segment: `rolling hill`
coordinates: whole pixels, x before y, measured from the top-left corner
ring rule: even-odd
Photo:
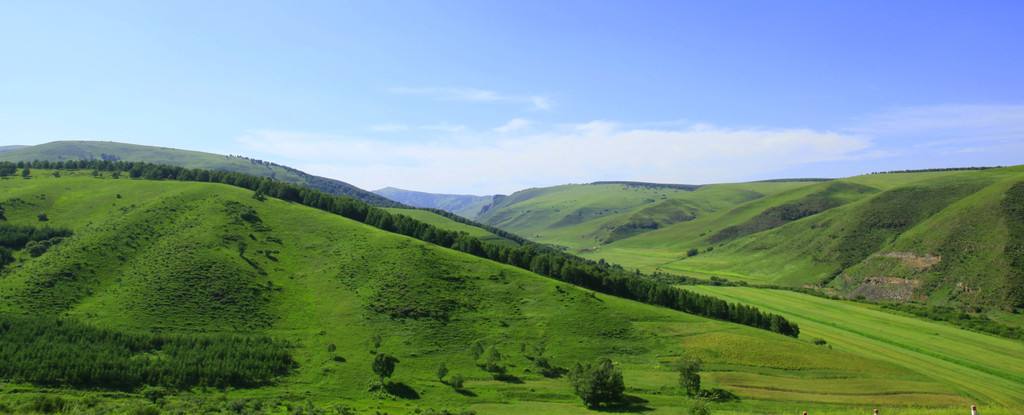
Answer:
[[[455,195],[451,194],[437,194],[407,190],[391,187],[387,187],[373,191],[373,192],[389,199],[414,207],[444,210],[469,219],[475,219],[484,207],[490,205],[496,196]]]
[[[477,220],[542,242],[560,245],[580,255],[646,271],[665,271],[697,276],[715,276],[749,283],[818,288],[827,293],[878,300],[1012,310],[1024,307],[1024,254],[1021,250],[1020,195],[1024,188],[1024,167],[873,174],[833,180],[778,181],[706,185],[695,188],[647,187],[625,184],[571,185],[521,191],[495,202]]]
[[[681,395],[672,363],[684,353],[705,360],[705,386],[726,388],[742,399],[712,405],[724,413],[773,413],[806,410],[839,414],[861,413],[878,404],[902,414],[946,414],[978,401],[989,414],[1008,414],[1023,402],[1024,379],[1009,379],[1003,395],[962,387],[975,376],[969,371],[957,382],[932,376],[922,369],[868,354],[816,345],[808,338],[798,339],[593,292],[523,270],[381,230],[340,216],[224,184],[119,178],[82,171],[51,172],[36,168],[29,178],[0,179],[0,204],[12,254],[0,275],[0,333],[38,333],[31,336],[0,336],[2,411],[85,413],[227,412],[308,413],[328,409],[341,413],[424,413],[445,410],[485,413],[587,413],[558,369],[607,356],[621,366],[630,399],[622,410],[662,414],[684,413],[690,401]],[[384,352],[400,359],[385,392],[367,386],[377,384],[370,363]],[[501,374],[478,365],[470,346],[478,342],[496,355]],[[442,363],[466,381],[460,389],[439,382],[436,369]],[[1004,352],[979,336],[990,357],[972,363],[983,373]],[[80,371],[89,356],[101,356],[109,367]],[[111,385],[102,375],[123,369],[127,385]],[[47,370],[29,370],[41,356],[49,357]],[[537,365],[542,356],[551,370]],[[230,344],[250,346],[221,349]]]
[[[7,151],[0,151],[0,161],[21,161],[44,160],[53,161],[76,160],[115,160],[136,161],[192,168],[227,171],[272,178],[288,183],[299,184],[336,195],[344,195],[356,198],[377,206],[402,207],[399,203],[341,181],[308,174],[292,168],[264,161],[237,156],[230,156],[186,150],[111,142],[91,141],[57,141],[34,146],[14,146]]]

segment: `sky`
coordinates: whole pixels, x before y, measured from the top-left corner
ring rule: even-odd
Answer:
[[[106,140],[243,155],[274,161],[372,190],[387,186],[434,192],[483,194],[508,193],[529,187],[608,180],[629,180],[693,184],[791,177],[840,177],[888,169],[1024,164],[1024,1],[554,1],[283,1],[65,2],[16,0],[0,3],[0,145],[43,143],[58,140]]]

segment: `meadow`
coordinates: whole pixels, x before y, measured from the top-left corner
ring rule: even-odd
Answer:
[[[957,391],[980,401],[988,401],[1014,408],[1024,408],[1024,343],[981,333],[966,331],[943,323],[928,321],[882,309],[877,305],[827,299],[789,291],[739,287],[722,287],[698,286],[694,290],[732,301],[738,301],[784,315],[799,323],[806,338],[824,340],[836,350],[889,362],[915,373],[954,387]]]
[[[397,414],[446,410],[485,413],[587,413],[565,378],[544,376],[530,351],[542,344],[544,358],[565,369],[579,362],[611,357],[622,370],[631,404],[616,410],[661,414],[686,414],[691,401],[680,390],[672,364],[684,354],[705,360],[705,387],[721,387],[740,396],[740,401],[712,404],[715,413],[862,413],[877,405],[906,413],[943,414],[979,401],[989,413],[1009,413],[995,397],[972,394],[955,382],[911,371],[883,357],[816,345],[805,333],[800,339],[596,293],[519,269],[384,231],[333,214],[273,198],[255,199],[254,192],[222,184],[120,179],[79,170],[54,177],[49,171],[35,170],[31,179],[0,179],[0,203],[10,224],[35,226],[44,212],[49,226],[71,229],[73,235],[36,258],[19,252],[0,278],[0,312],[63,316],[102,330],[132,333],[265,336],[288,345],[296,368],[263,386],[234,388],[177,388],[154,394],[137,388],[126,392],[99,388],[75,388],[7,382],[0,386],[1,409],[20,412],[121,413],[132,411],[196,412],[313,413],[323,410]],[[376,353],[387,353],[400,359],[386,395],[371,389],[377,378],[370,369]],[[477,341],[500,350],[507,376],[498,377],[478,366],[469,346]],[[459,390],[439,381],[435,369],[442,363],[466,380]]]

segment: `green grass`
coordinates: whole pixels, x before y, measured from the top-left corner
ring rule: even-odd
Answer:
[[[1024,343],[960,329],[942,323],[926,321],[885,311],[874,305],[825,299],[795,292],[741,287],[718,287],[700,286],[691,288],[702,293],[714,295],[727,300],[746,303],[784,316],[800,324],[802,338],[820,338],[826,340],[835,350],[870,358],[887,361],[900,366],[906,371],[952,386],[960,393],[980,401],[998,402],[1009,407],[1024,407]]]
[[[39,169],[33,179],[0,179],[0,201],[11,224],[38,224],[37,214],[46,212],[52,226],[71,228],[73,235],[37,258],[22,255],[0,275],[0,311],[64,316],[108,330],[155,331],[172,334],[240,334],[268,336],[292,345],[298,368],[273,384],[257,388],[176,392],[159,403],[166,410],[196,411],[262,402],[270,413],[286,413],[309,403],[322,408],[349,406],[364,412],[413,413],[416,409],[472,408],[481,413],[585,413],[566,380],[542,377],[518,348],[545,342],[549,359],[561,368],[603,357],[613,358],[623,369],[628,394],[643,399],[654,414],[685,413],[686,399],[681,397],[671,363],[685,352],[706,360],[706,386],[730,389],[743,398],[740,402],[715,405],[721,412],[772,413],[801,409],[853,413],[874,405],[927,412],[966,405],[971,401],[957,383],[911,372],[882,356],[870,356],[850,350],[830,350],[796,339],[591,292],[517,269],[386,232],[318,210],[274,199],[258,202],[249,191],[219,184],[98,178],[67,172],[58,179]],[[146,404],[139,394],[57,389],[10,383],[0,385],[0,400],[9,410],[47,404],[41,397],[59,397],[68,413],[108,410],[120,411]],[[381,336],[381,350],[401,359],[393,381],[415,391],[418,399],[382,398],[367,388],[374,379],[370,367],[373,336]],[[475,365],[467,346],[478,339],[501,349],[510,373],[523,383],[498,381]],[[465,394],[436,381],[434,371],[442,361],[455,373],[467,377]],[[982,403],[1002,402],[983,396]]]
[[[392,206],[396,204],[388,199],[341,181],[315,176],[284,166],[254,161],[246,158],[186,150],[111,142],[89,141],[58,141],[34,146],[26,146],[0,152],[0,161],[9,161],[14,162],[40,160],[56,161],[106,159],[155,163],[199,169],[228,171],[263,177],[269,177],[289,183],[300,184],[329,193],[347,195],[380,206]]]
[[[699,218],[766,195],[809,184],[805,182],[729,184],[705,186],[693,191],[664,187],[649,187],[609,184],[568,185],[520,191],[494,203],[478,220],[533,240],[569,247],[579,252],[589,252],[610,241],[625,240],[674,223],[688,222],[691,216]]]
[[[519,244],[511,240],[501,237],[490,232],[485,229],[455,221],[451,219],[430,211],[417,209],[397,208],[386,208],[388,212],[404,215],[412,218],[424,223],[432,225],[440,229],[462,232],[464,232],[485,242],[514,246]]]

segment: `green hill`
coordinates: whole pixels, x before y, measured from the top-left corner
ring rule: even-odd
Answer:
[[[488,230],[481,227],[466,223],[456,221],[435,212],[423,209],[393,208],[387,208],[387,212],[408,216],[421,222],[435,226],[441,229],[466,233],[485,242],[514,246],[519,245],[519,243],[511,239],[497,235]]]
[[[1009,309],[1024,307],[1024,254],[1021,250],[1019,197],[1024,179],[1024,167],[875,174],[834,180],[780,181],[711,185],[689,189],[646,187],[624,184],[571,185],[521,191],[495,203],[478,220],[541,242],[562,245],[581,255],[647,271],[666,271],[698,276],[716,276],[753,283],[801,287],[821,287],[825,292],[876,300]]]
[[[714,185],[697,187],[624,182],[614,182],[537,188],[520,191],[506,197],[496,197],[494,202],[476,220],[537,241],[559,245],[585,252],[605,244],[686,222],[791,188],[806,185],[802,182],[784,182]]]
[[[470,409],[482,413],[587,413],[559,369],[606,356],[622,368],[630,402],[614,409],[662,414],[685,413],[689,400],[681,396],[672,362],[685,353],[705,359],[706,388],[720,387],[740,395],[741,401],[713,404],[715,410],[735,413],[822,412],[855,414],[877,405],[917,414],[941,414],[977,401],[990,413],[1007,414],[1020,397],[989,397],[879,357],[822,347],[811,342],[596,293],[512,267],[384,231],[330,213],[221,184],[119,178],[64,170],[59,177],[34,169],[31,179],[0,179],[6,245],[13,254],[0,275],[0,369],[0,411],[84,413],[163,411],[171,413],[317,413],[315,408],[398,414]],[[386,393],[369,388],[377,382],[370,364],[382,352],[400,359]],[[470,347],[477,342],[500,351],[501,375],[479,367]],[[436,368],[443,363],[466,383],[457,389],[437,381]]]
[[[439,194],[405,190],[392,187],[387,187],[373,191],[374,193],[395,201],[414,207],[444,210],[469,219],[475,219],[484,207],[493,202],[494,196],[459,195],[449,194]]]
[[[377,206],[402,207],[399,203],[341,181],[308,174],[299,170],[269,162],[238,156],[223,155],[178,149],[111,142],[91,141],[57,141],[34,146],[22,146],[4,151],[0,151],[0,161],[21,161],[44,160],[52,161],[85,160],[136,161],[202,169],[227,171],[272,178],[288,183],[299,184],[328,193],[353,197]]]

